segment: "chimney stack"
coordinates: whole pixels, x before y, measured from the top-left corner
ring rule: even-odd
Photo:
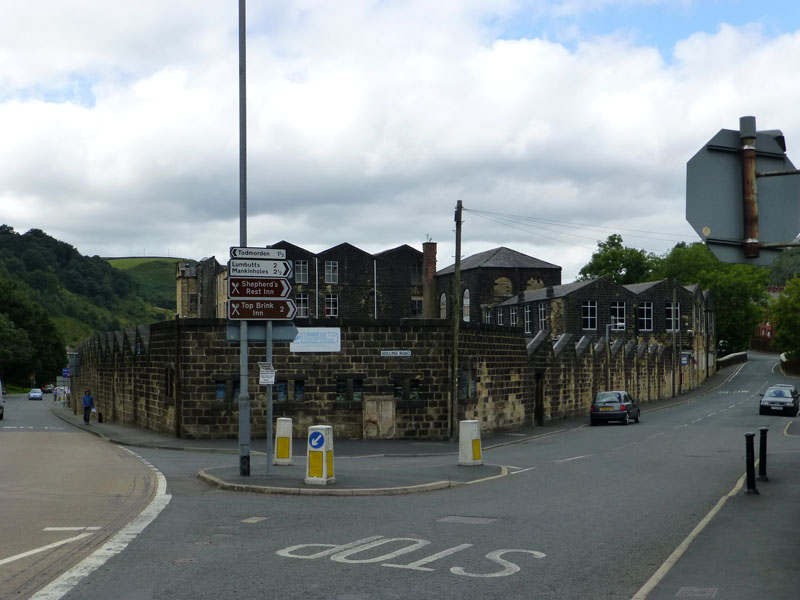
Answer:
[[[437,303],[434,277],[436,272],[436,264],[437,242],[425,242],[423,245],[423,263],[422,267],[423,287],[423,318],[429,319],[438,317],[436,307]]]

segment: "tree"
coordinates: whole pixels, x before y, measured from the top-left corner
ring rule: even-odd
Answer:
[[[642,250],[623,246],[621,236],[617,234],[612,234],[603,242],[598,242],[598,250],[594,252],[590,261],[580,271],[578,280],[584,280],[604,277],[622,285],[647,281],[651,278],[652,273],[660,259],[655,255]]]
[[[723,267],[723,265],[703,242],[696,242],[688,245],[684,242],[679,243],[658,262],[653,272],[653,281],[667,278],[674,279],[681,285],[688,285],[700,283],[704,280],[703,273],[710,272]]]
[[[800,248],[793,247],[783,251],[775,258],[770,267],[770,284],[778,286],[783,285],[794,277],[800,275]]]
[[[0,375],[5,375],[9,373],[17,367],[30,361],[34,354],[34,349],[25,331],[16,327],[9,317],[6,314],[0,313]]]
[[[775,329],[774,343],[780,350],[789,353],[796,361],[800,356],[800,279],[796,275],[787,283],[783,292],[775,299],[771,301],[769,311],[771,320]]]
[[[759,322],[762,320],[767,300],[766,290],[769,274],[766,268],[737,264],[722,264],[720,268],[702,273],[700,284],[710,290],[715,309],[718,348],[724,354],[743,350],[747,348]]]

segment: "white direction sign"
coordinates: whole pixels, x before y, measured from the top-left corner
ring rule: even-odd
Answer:
[[[228,263],[228,277],[291,277],[293,272],[291,261],[285,260],[269,260],[247,259],[231,259]]]
[[[230,258],[235,259],[260,259],[264,260],[277,259],[281,260],[286,259],[286,251],[282,249],[264,248],[252,247],[230,247]]]

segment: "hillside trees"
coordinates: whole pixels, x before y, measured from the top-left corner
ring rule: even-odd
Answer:
[[[0,282],[3,292],[0,296],[0,366],[3,375],[13,381],[22,382],[37,376],[47,378],[53,377],[66,363],[66,356],[64,344],[50,318],[41,306],[29,299],[19,286],[5,276],[0,276]]]
[[[775,327],[775,333],[774,342],[779,350],[790,353],[794,361],[800,359],[800,278],[794,276],[786,285],[784,291],[770,303],[770,317]]]

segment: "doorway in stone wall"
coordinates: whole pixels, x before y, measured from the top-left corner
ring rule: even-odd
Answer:
[[[535,384],[534,407],[534,426],[543,426],[544,422],[544,377],[542,372],[536,372],[534,379]]]
[[[395,436],[396,425],[395,418],[395,398],[392,396],[377,396],[373,397],[365,397],[363,403],[363,439],[393,439]]]

